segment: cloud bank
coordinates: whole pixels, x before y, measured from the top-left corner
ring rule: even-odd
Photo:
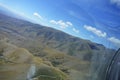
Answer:
[[[120,46],[120,39],[114,38],[116,37],[112,37],[108,38],[108,40],[118,46]]]
[[[73,25],[72,23],[68,21],[66,22],[65,22],[61,20],[55,21],[57,20],[51,20],[49,21],[52,25],[53,24],[57,25],[64,29]]]
[[[84,28],[89,31],[100,37],[106,37],[107,35],[107,33],[105,32],[100,31],[102,30],[97,29],[94,27],[86,25],[84,25]]]
[[[112,4],[114,4],[118,6],[119,8],[120,6],[120,0],[110,0]]]
[[[79,30],[78,30],[74,28],[73,27],[73,31],[76,33],[79,33]]]
[[[32,14],[40,19],[43,19],[41,15],[39,13],[35,12]]]

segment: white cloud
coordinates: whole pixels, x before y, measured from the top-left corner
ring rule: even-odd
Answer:
[[[110,37],[109,39],[108,37],[108,40],[117,45],[120,46],[120,39],[118,39],[114,37]]]
[[[60,26],[61,28],[65,28],[64,29],[73,25],[71,22],[65,22],[61,20],[55,21],[57,20],[50,20],[50,23]]]
[[[43,19],[41,15],[39,13],[35,12],[32,14],[40,19]]]
[[[73,31],[77,33],[79,33],[79,30],[78,30],[74,28],[73,27]]]
[[[59,24],[61,28],[65,28],[69,26],[66,22],[64,22],[61,20],[60,19],[57,23]]]
[[[100,37],[106,37],[107,35],[107,33],[106,32],[102,32],[102,31],[91,26],[85,25],[84,24],[84,28],[89,31]]]
[[[68,24],[70,26],[74,25],[70,22],[66,22],[66,24]]]
[[[56,24],[58,23],[54,20],[50,20],[50,23],[55,24]]]
[[[110,0],[112,4],[117,4],[115,5],[120,6],[120,0]]]

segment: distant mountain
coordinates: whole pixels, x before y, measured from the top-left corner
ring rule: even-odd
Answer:
[[[106,48],[101,44],[94,43],[88,40],[86,40],[76,37],[69,35],[61,31],[53,29],[53,28],[43,26],[36,24],[31,23],[27,21],[25,21],[10,17],[6,16],[7,15],[0,14],[0,30],[1,34],[5,34],[7,38],[8,37],[9,38],[11,42],[20,46],[24,47],[26,46],[27,42],[31,41],[35,41],[36,45],[33,46],[43,45],[40,47],[45,48],[46,46],[51,48],[54,49],[59,50],[57,51],[63,52],[69,55],[75,56],[81,59],[88,60],[90,60],[91,57],[93,52],[99,53],[100,52],[105,52],[109,49]],[[24,44],[25,42],[26,44]],[[29,45],[28,47],[30,47]]]
[[[49,61],[53,66],[58,68],[63,72],[67,74],[72,80],[80,80],[78,79],[84,80],[88,80],[88,78],[90,78],[89,70],[91,69],[91,63],[92,65],[93,63],[95,71],[97,67],[101,67],[99,65],[103,64],[106,60],[108,57],[105,56],[115,52],[115,50],[109,49],[104,46],[104,45],[92,42],[88,40],[87,40],[72,36],[61,31],[48,27],[32,23],[28,21],[22,20],[12,16],[4,14],[4,12],[2,13],[0,13],[0,39],[8,39],[7,41],[19,47],[22,47],[28,50],[35,56],[41,58],[46,61]],[[38,73],[36,76],[38,76],[39,72]],[[93,72],[94,74],[94,69]]]
[[[18,19],[31,21],[31,19],[29,19],[21,14],[14,11],[13,13],[13,10],[12,10],[7,7],[3,5],[0,5],[0,14],[3,14],[8,16],[13,17]]]

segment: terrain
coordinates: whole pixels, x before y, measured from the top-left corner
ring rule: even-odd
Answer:
[[[8,15],[1,13],[0,14],[0,41],[1,39],[0,46],[0,79],[5,80],[27,80],[25,79],[32,80],[28,78],[32,78],[35,80],[89,80],[91,77],[91,73],[94,73],[100,65],[104,63],[104,59],[108,59],[104,56],[114,53],[115,51],[111,49],[106,48],[104,45],[92,42],[91,41],[72,36],[61,31],[48,27],[30,22],[12,17]]]
[[[52,66],[53,65],[49,62],[45,61],[38,57],[32,55],[30,52],[23,48],[20,48],[14,45],[8,43],[2,40],[0,42],[1,47],[0,45],[0,79],[5,80],[27,80],[25,79],[29,80],[33,79],[38,80],[57,80],[61,79],[63,80],[67,80],[67,75],[58,69]],[[41,74],[38,74],[39,73]],[[51,77],[48,77],[49,76]]]

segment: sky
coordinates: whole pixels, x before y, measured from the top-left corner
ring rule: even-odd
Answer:
[[[107,47],[112,48],[119,48],[120,46],[120,0],[0,0],[0,6],[3,6],[16,13],[23,16],[29,20],[30,20],[36,23],[51,27],[65,32],[71,35],[85,39],[87,39],[98,43],[103,44]]]

